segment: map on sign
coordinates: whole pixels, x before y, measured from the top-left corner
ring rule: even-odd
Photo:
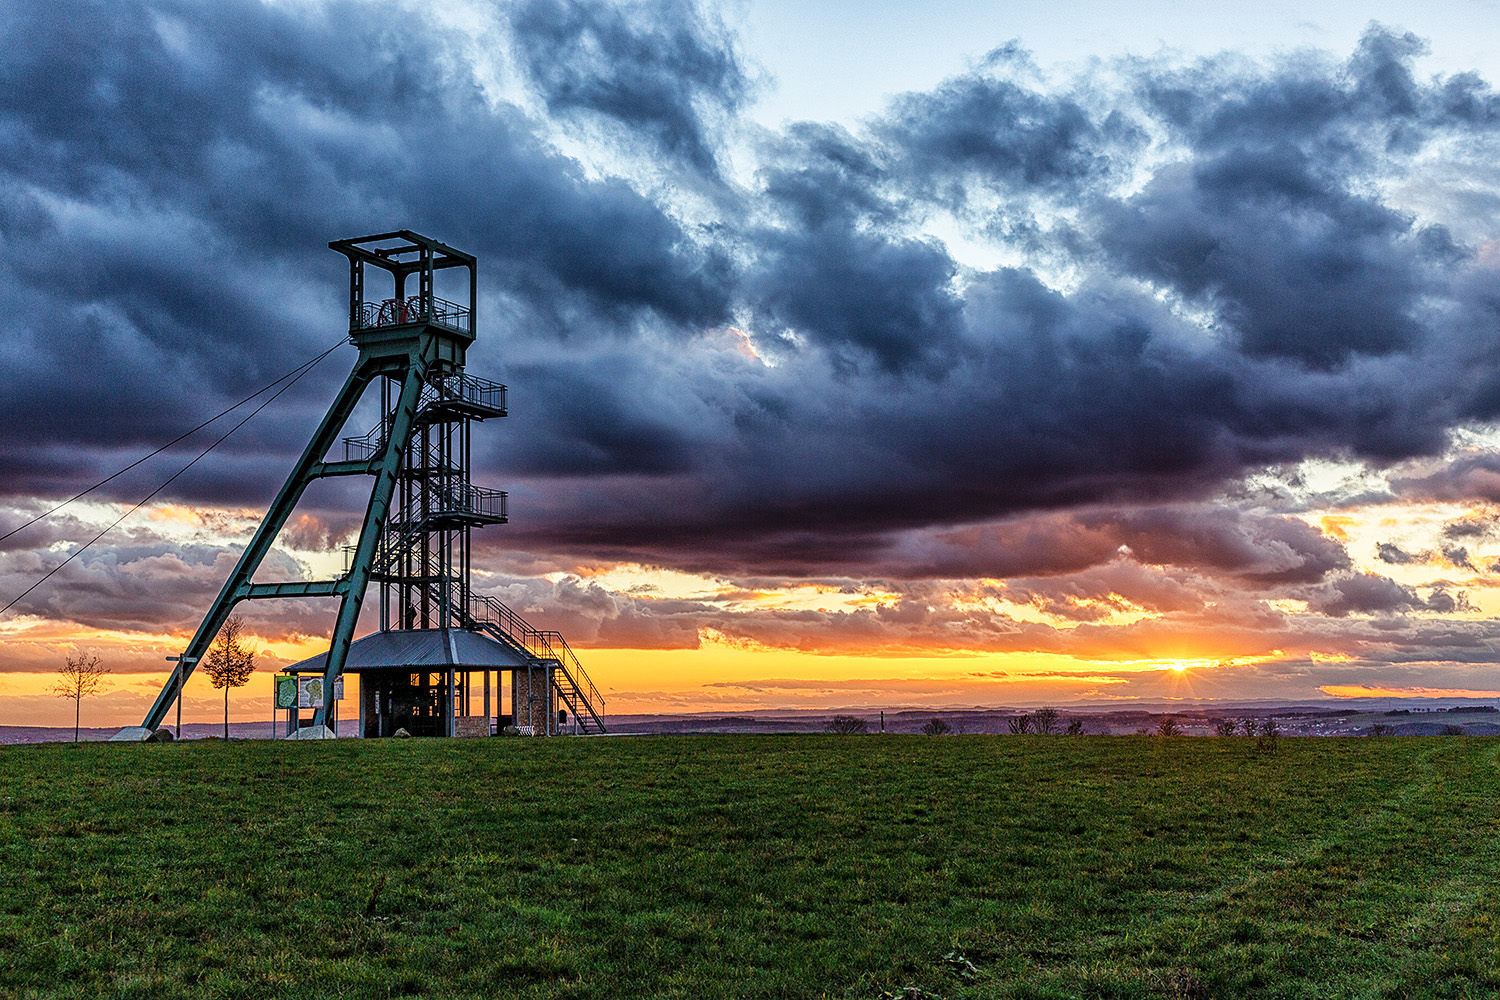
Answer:
[[[324,706],[325,699],[324,690],[324,679],[320,676],[297,677],[297,708],[320,708]],[[336,678],[333,687],[333,700],[344,700],[343,677]]]
[[[298,708],[319,708],[324,706],[324,688],[323,677],[299,677],[298,686],[299,693],[298,702]]]
[[[275,708],[280,709],[288,709],[298,706],[297,678],[289,675],[275,677]]]

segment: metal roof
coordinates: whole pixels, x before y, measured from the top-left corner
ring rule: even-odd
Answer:
[[[437,629],[380,631],[351,643],[343,672],[396,668],[446,669],[450,666],[457,670],[502,669],[527,666],[529,660],[517,650],[486,635],[468,630],[443,628]],[[292,665],[285,670],[290,673],[324,673],[327,655],[323,653]]]

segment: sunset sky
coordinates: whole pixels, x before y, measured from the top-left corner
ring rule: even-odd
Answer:
[[[1271,4],[1041,4],[471,2],[433,7],[415,2],[61,0],[0,11],[0,536],[344,339],[347,265],[326,242],[405,227],[478,256],[481,304],[469,371],[510,385],[510,416],[475,428],[475,483],[510,491],[511,524],[478,532],[478,588],[572,642],[615,713],[810,707],[991,706],[1174,698],[1310,700],[1393,693],[1500,698],[1500,95],[1500,9],[1479,3]],[[97,652],[113,670],[108,691],[84,707],[84,725],[137,723],[356,357],[346,345],[84,554],[0,616],[0,724],[70,724],[72,708],[46,692],[66,654]],[[246,410],[0,543],[0,607],[155,489]],[[317,579],[338,573],[360,511],[346,481],[311,491],[260,579]],[[263,659],[257,681],[234,697],[236,718],[265,717],[273,667],[319,651],[333,623],[332,601],[242,605]],[[195,677],[187,717],[215,719],[221,696]]]

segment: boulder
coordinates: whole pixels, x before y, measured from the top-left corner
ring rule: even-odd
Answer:
[[[283,738],[293,740],[307,740],[336,739],[335,734],[326,726],[305,726]]]

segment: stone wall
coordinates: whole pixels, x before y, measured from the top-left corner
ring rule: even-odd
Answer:
[[[481,738],[490,736],[490,719],[483,716],[467,716],[454,719],[454,734],[456,738]]]
[[[512,671],[512,706],[514,721],[518,727],[533,726],[537,735],[545,735],[554,729],[547,723],[555,710],[551,668],[538,667],[528,671],[523,668]]]

